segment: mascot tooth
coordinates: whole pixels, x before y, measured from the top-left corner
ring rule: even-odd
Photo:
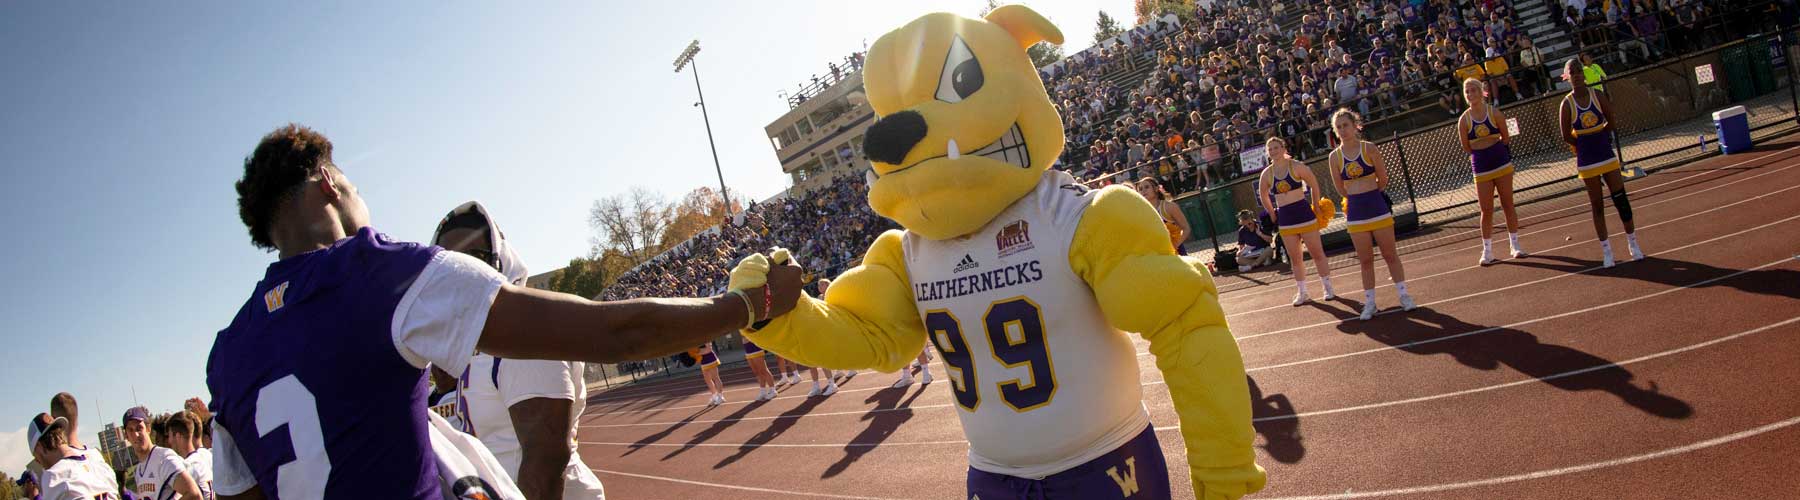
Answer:
[[[744,334],[757,345],[803,364],[836,369],[900,370],[929,342],[942,358],[970,449],[967,483],[971,497],[1007,498],[1022,480],[1057,498],[1168,498],[1171,493],[1163,451],[1143,403],[1136,354],[1129,331],[1146,339],[1171,392],[1196,498],[1231,499],[1261,490],[1266,476],[1254,460],[1249,392],[1241,356],[1221,310],[1212,278],[1201,261],[1176,256],[1156,210],[1134,191],[1120,187],[1091,190],[1051,166],[1064,147],[1063,125],[1024,49],[1041,41],[1060,44],[1063,35],[1042,16],[1020,5],[1005,5],[977,20],[939,12],[922,16],[882,36],[869,50],[864,72],[866,98],[879,118],[866,133],[864,150],[872,162],[869,204],[904,228],[878,236],[857,266],[837,277],[826,299],[803,297],[794,311]],[[731,273],[733,290],[762,283],[770,258],[754,254]],[[981,145],[965,156],[957,144]]]

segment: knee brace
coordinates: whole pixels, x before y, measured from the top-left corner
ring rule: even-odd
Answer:
[[[1616,210],[1617,210],[1622,221],[1629,221],[1633,220],[1632,211],[1627,193],[1621,190],[1611,194],[1611,199]]]

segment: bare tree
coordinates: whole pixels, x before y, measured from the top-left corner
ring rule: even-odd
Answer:
[[[641,263],[663,249],[663,235],[673,216],[673,208],[660,194],[641,187],[634,187],[630,192],[606,197],[595,201],[590,208],[588,221],[597,236],[592,242],[598,247],[617,250],[630,258],[634,264]]]

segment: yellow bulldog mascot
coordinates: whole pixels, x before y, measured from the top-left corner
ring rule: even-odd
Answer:
[[[1062,172],[1048,170],[1065,146],[1062,123],[1024,49],[1040,41],[1062,43],[1060,30],[1023,5],[1006,5],[978,20],[945,13],[927,14],[881,37],[869,50],[864,76],[868,101],[880,118],[867,132],[865,150],[873,165],[869,202],[875,211],[906,228],[879,236],[858,266],[837,277],[825,298],[802,297],[794,310],[744,333],[759,346],[806,365],[891,372],[905,367],[928,338],[942,357],[970,448],[969,498],[1143,499],[1172,497],[1167,467],[1142,399],[1136,349],[1126,332],[1138,332],[1147,340],[1178,412],[1196,498],[1233,499],[1262,489],[1266,474],[1254,462],[1251,410],[1243,361],[1219,305],[1213,280],[1201,262],[1176,256],[1157,212],[1136,192],[1120,187],[1090,190]],[[790,265],[785,249],[749,256],[731,272],[731,290],[762,286],[770,265]]]

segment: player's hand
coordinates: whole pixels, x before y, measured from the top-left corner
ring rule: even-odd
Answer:
[[[768,287],[766,291],[770,296],[769,302],[771,307],[767,318],[775,318],[787,313],[795,307],[802,292],[804,270],[792,259],[788,250],[776,247],[771,254],[772,267],[766,277]]]
[[[188,398],[184,404],[184,409],[192,412],[199,416],[203,421],[211,417],[210,413],[205,403],[198,397]]]

